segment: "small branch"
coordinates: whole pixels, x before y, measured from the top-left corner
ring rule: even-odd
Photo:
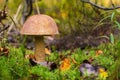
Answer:
[[[9,14],[9,17],[12,21],[16,28],[17,28],[17,26],[15,22],[11,16]]]
[[[22,0],[24,1],[24,5],[22,13],[21,22],[22,26],[23,25],[27,18],[32,14],[33,8],[33,1],[35,0]]]
[[[38,2],[39,1],[35,0],[36,10],[37,8],[37,13],[40,14],[39,5],[38,7]]]
[[[119,9],[120,7],[120,6],[115,6],[117,7],[114,6],[115,7],[109,8],[107,8],[96,4],[92,2],[89,1],[91,0],[81,0],[82,2],[87,3],[97,8],[104,10],[110,10]],[[113,3],[112,5],[113,6]]]
[[[13,27],[13,24],[14,26],[15,22],[13,22],[18,20],[16,19],[21,10],[22,6],[21,4],[20,4],[16,13],[16,14],[13,19],[9,16],[12,20],[12,23],[9,28],[7,33],[9,34],[9,33]],[[15,26],[16,26],[16,25],[15,24]]]
[[[1,28],[0,33],[9,28],[11,26],[8,25],[6,26],[2,29]]]

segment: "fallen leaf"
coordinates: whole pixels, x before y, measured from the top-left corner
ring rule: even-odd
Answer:
[[[7,56],[8,56],[9,52],[9,49],[8,48],[4,48],[3,51],[4,55]]]
[[[91,57],[87,60],[91,63],[95,60],[95,59]]]
[[[45,54],[50,55],[51,53],[49,49],[47,48],[45,48]]]
[[[25,57],[25,59],[29,59],[29,54],[26,54]]]
[[[97,57],[101,54],[103,54],[103,51],[101,50],[97,50],[95,54],[97,54],[95,56]]]
[[[0,48],[1,55],[0,53],[0,55],[8,56],[9,52],[9,49],[7,48]]]
[[[99,71],[99,77],[102,79],[104,79],[108,77],[108,74],[104,69],[100,68]]]
[[[70,64],[70,60],[67,58],[65,58],[62,62],[60,66],[60,70],[63,71],[69,70],[71,66]]]
[[[0,52],[4,51],[3,50],[2,46],[0,49]]]

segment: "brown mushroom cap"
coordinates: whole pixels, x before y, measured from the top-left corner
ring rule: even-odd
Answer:
[[[22,28],[20,33],[26,35],[50,35],[59,34],[57,26],[55,22],[50,16],[41,14],[37,14],[39,15],[34,15],[28,18],[25,23],[24,22],[23,28]]]

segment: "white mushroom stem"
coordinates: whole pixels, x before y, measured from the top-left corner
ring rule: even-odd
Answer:
[[[37,62],[44,62],[45,60],[45,45],[43,36],[35,36],[35,58]]]

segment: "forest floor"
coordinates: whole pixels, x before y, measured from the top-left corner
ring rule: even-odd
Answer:
[[[92,31],[85,33],[76,34],[74,35],[75,34],[70,34],[65,36],[58,39],[53,39],[52,41],[48,39],[47,41],[47,45],[50,47],[54,45],[57,51],[58,50],[65,50],[78,48],[85,49],[87,47],[96,47],[101,44],[103,43],[107,43],[110,42],[110,36],[111,32],[115,37],[115,38],[119,38],[119,34],[120,30],[117,28],[110,27],[108,24],[107,26],[101,27],[98,28]],[[17,37],[21,35],[15,31],[11,31],[11,32],[8,36],[8,44],[9,42],[12,46],[19,47],[22,41],[23,41],[22,38],[23,37]],[[33,38],[29,36],[30,37],[27,37],[25,44],[26,48],[31,49],[35,48],[34,47],[34,45]]]

